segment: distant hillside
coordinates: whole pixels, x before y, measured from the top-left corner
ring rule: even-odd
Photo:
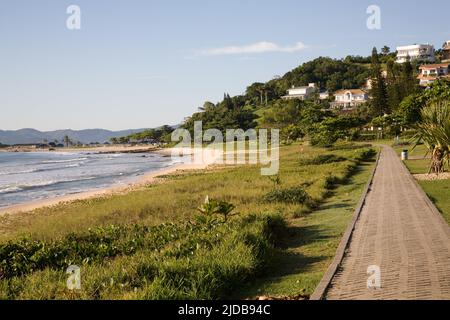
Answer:
[[[6,144],[10,145],[17,144],[26,144],[41,143],[45,140],[52,142],[56,140],[62,143],[64,136],[68,135],[71,141],[85,143],[97,142],[102,143],[107,141],[111,138],[125,136],[146,130],[144,129],[140,129],[117,131],[111,131],[102,129],[72,130],[59,130],[46,132],[42,132],[34,129],[20,129],[22,130],[10,131],[6,131],[0,130],[0,144]]]

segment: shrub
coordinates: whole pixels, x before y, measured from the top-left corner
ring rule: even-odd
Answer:
[[[264,196],[264,202],[278,202],[292,204],[299,204],[303,206],[307,206],[308,208],[312,208],[315,206],[315,202],[310,195],[306,192],[304,188],[300,186],[290,188],[286,189],[280,189],[274,190],[270,192]]]
[[[373,158],[377,153],[374,149],[370,148],[369,149],[365,148],[367,149],[363,149],[356,152],[354,159],[359,162],[362,161],[367,161]]]
[[[140,250],[129,256],[117,256],[106,261],[102,259],[91,260],[82,266],[82,289],[78,292],[70,292],[65,289],[66,274],[65,270],[50,262],[51,257],[47,256],[47,267],[41,271],[37,269],[28,269],[20,275],[12,273],[5,274],[0,284],[0,298],[15,299],[19,298],[66,299],[214,299],[227,297],[230,291],[237,289],[242,283],[258,275],[268,263],[272,256],[274,243],[278,236],[284,233],[285,223],[281,215],[250,215],[243,217],[239,217],[226,223],[167,225],[152,227],[136,226],[112,227],[107,230],[115,230],[112,243],[119,244],[135,236],[137,230],[142,239]],[[76,252],[77,244],[61,238],[60,243],[27,242],[28,245],[9,243],[8,252],[14,256],[21,256],[29,262],[34,254],[50,244],[53,249],[57,245],[65,245],[67,251],[52,250],[58,255],[57,261],[65,261],[68,252]],[[72,235],[73,239],[80,239],[97,234],[112,238],[103,230],[93,230],[88,234]],[[6,247],[2,247],[2,254],[6,253]],[[4,264],[9,262],[2,260]]]
[[[313,158],[309,158],[303,159],[300,160],[300,165],[318,165],[334,163],[338,162],[342,162],[346,160],[346,158],[337,156],[333,154],[322,154]]]
[[[364,144],[346,143],[339,143],[327,149],[331,151],[350,150],[356,150],[364,148],[369,148],[373,146],[370,144]]]
[[[214,216],[219,215],[223,216],[224,222],[227,222],[229,217],[237,215],[232,213],[236,207],[232,204],[228,202],[224,201],[217,201],[211,199],[207,196],[204,203],[200,207],[196,209],[205,216],[208,221],[214,221]]]

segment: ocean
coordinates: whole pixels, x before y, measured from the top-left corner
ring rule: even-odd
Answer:
[[[0,208],[30,201],[45,199],[92,190],[103,188],[118,184],[126,184],[137,180],[140,175],[152,172],[183,162],[182,158],[174,159],[156,153],[134,154],[103,154],[83,152],[76,153],[54,152],[10,152],[0,152]]]

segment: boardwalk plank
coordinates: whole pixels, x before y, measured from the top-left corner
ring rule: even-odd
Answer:
[[[450,228],[421,190],[392,148],[385,146],[382,150],[378,166],[373,180],[373,184],[355,227],[342,264],[334,276],[324,298],[332,300],[351,299],[357,300],[368,299],[450,299]],[[367,288],[367,268],[373,264],[381,268],[381,288],[376,290]]]

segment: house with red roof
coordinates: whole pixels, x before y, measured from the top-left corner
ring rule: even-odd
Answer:
[[[439,64],[433,64],[423,65],[419,67],[420,72],[418,76],[419,81],[421,86],[427,86],[434,82],[440,78],[447,77],[449,77],[450,70],[449,69],[450,64],[448,63],[441,63]]]

